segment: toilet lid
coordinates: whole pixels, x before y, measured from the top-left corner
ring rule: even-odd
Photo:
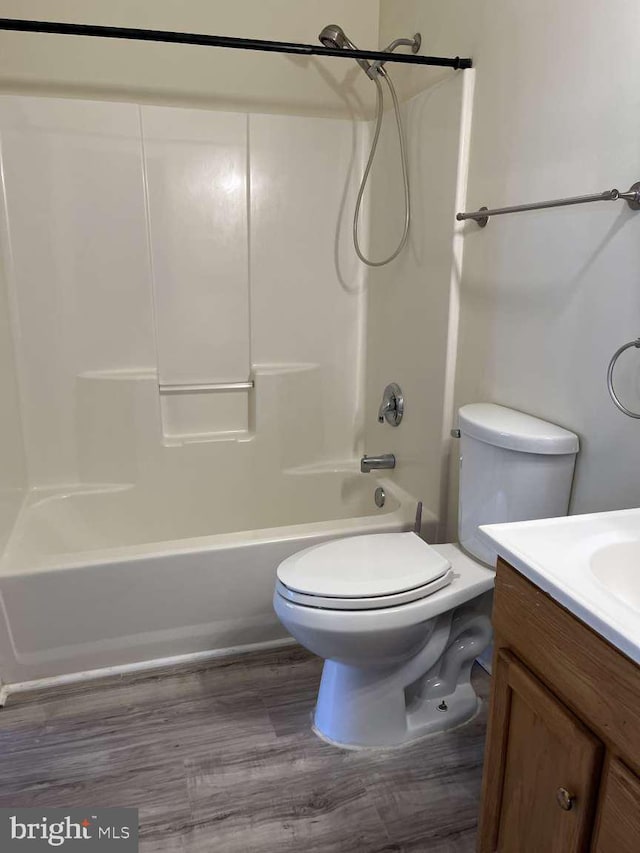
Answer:
[[[289,590],[309,596],[345,599],[380,598],[423,588],[447,576],[450,565],[447,559],[438,553],[413,532],[401,533],[373,534],[336,540],[303,550],[284,560],[277,569],[277,579]],[[429,593],[423,590],[422,595]]]

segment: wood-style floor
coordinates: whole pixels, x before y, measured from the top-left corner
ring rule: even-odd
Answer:
[[[296,646],[285,650],[224,661],[196,670],[157,677],[134,678],[87,689],[68,689],[0,710],[0,806],[124,806],[140,808],[140,850],[149,853],[201,853],[409,853],[471,853],[473,849],[480,788],[486,705],[476,719],[458,730],[394,750],[356,751],[338,749],[321,741],[309,729],[322,663]],[[488,695],[488,676],[476,666],[475,685],[481,696]]]

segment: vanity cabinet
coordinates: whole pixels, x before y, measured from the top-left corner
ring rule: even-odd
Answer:
[[[596,826],[592,848],[593,853],[608,853],[612,851],[619,853],[637,853],[640,848],[640,779],[621,762],[615,759],[610,761],[603,783],[600,801],[600,810],[596,820]]]
[[[501,559],[498,564],[494,605],[495,652],[478,843],[480,853],[640,853],[640,668]]]

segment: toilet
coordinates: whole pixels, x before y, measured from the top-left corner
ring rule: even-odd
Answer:
[[[273,608],[283,625],[300,644],[325,660],[314,717],[314,730],[323,738],[346,747],[391,747],[468,722],[477,712],[479,701],[470,682],[472,663],[489,646],[492,636],[490,613],[496,553],[480,531],[480,525],[567,515],[578,441],[576,434],[538,418],[494,404],[480,403],[463,406],[459,411],[460,469],[458,544],[429,545],[413,532],[371,534],[335,540],[299,551],[278,566]]]

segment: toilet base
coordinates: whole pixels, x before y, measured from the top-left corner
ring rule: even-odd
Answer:
[[[323,706],[320,695],[314,716],[313,730],[323,739],[337,746],[348,748],[380,748],[398,746],[429,735],[461,726],[475,717],[481,704],[470,682],[458,686],[452,694],[435,699],[425,699],[411,711],[401,707],[399,701],[380,704],[377,697],[375,719],[370,715],[364,720],[344,707],[337,708],[337,714]]]
[[[351,750],[396,748],[426,737],[463,726],[475,718],[481,707],[481,702],[470,683],[468,686],[462,686],[452,694],[440,701],[429,700],[420,715],[420,722],[414,721],[414,725],[408,726],[401,738],[392,742],[388,740],[365,743],[339,740],[320,727],[314,714],[313,732],[321,739],[334,746]],[[444,702],[447,706],[446,710],[439,707]]]
[[[314,730],[324,739],[343,747],[387,747],[398,746],[433,733],[458,727],[474,717],[480,705],[471,683],[471,668],[476,657],[484,650],[491,640],[491,627],[489,619],[475,603],[439,617],[427,644],[407,661],[399,665],[381,668],[355,666],[331,660],[325,660],[314,718]]]

